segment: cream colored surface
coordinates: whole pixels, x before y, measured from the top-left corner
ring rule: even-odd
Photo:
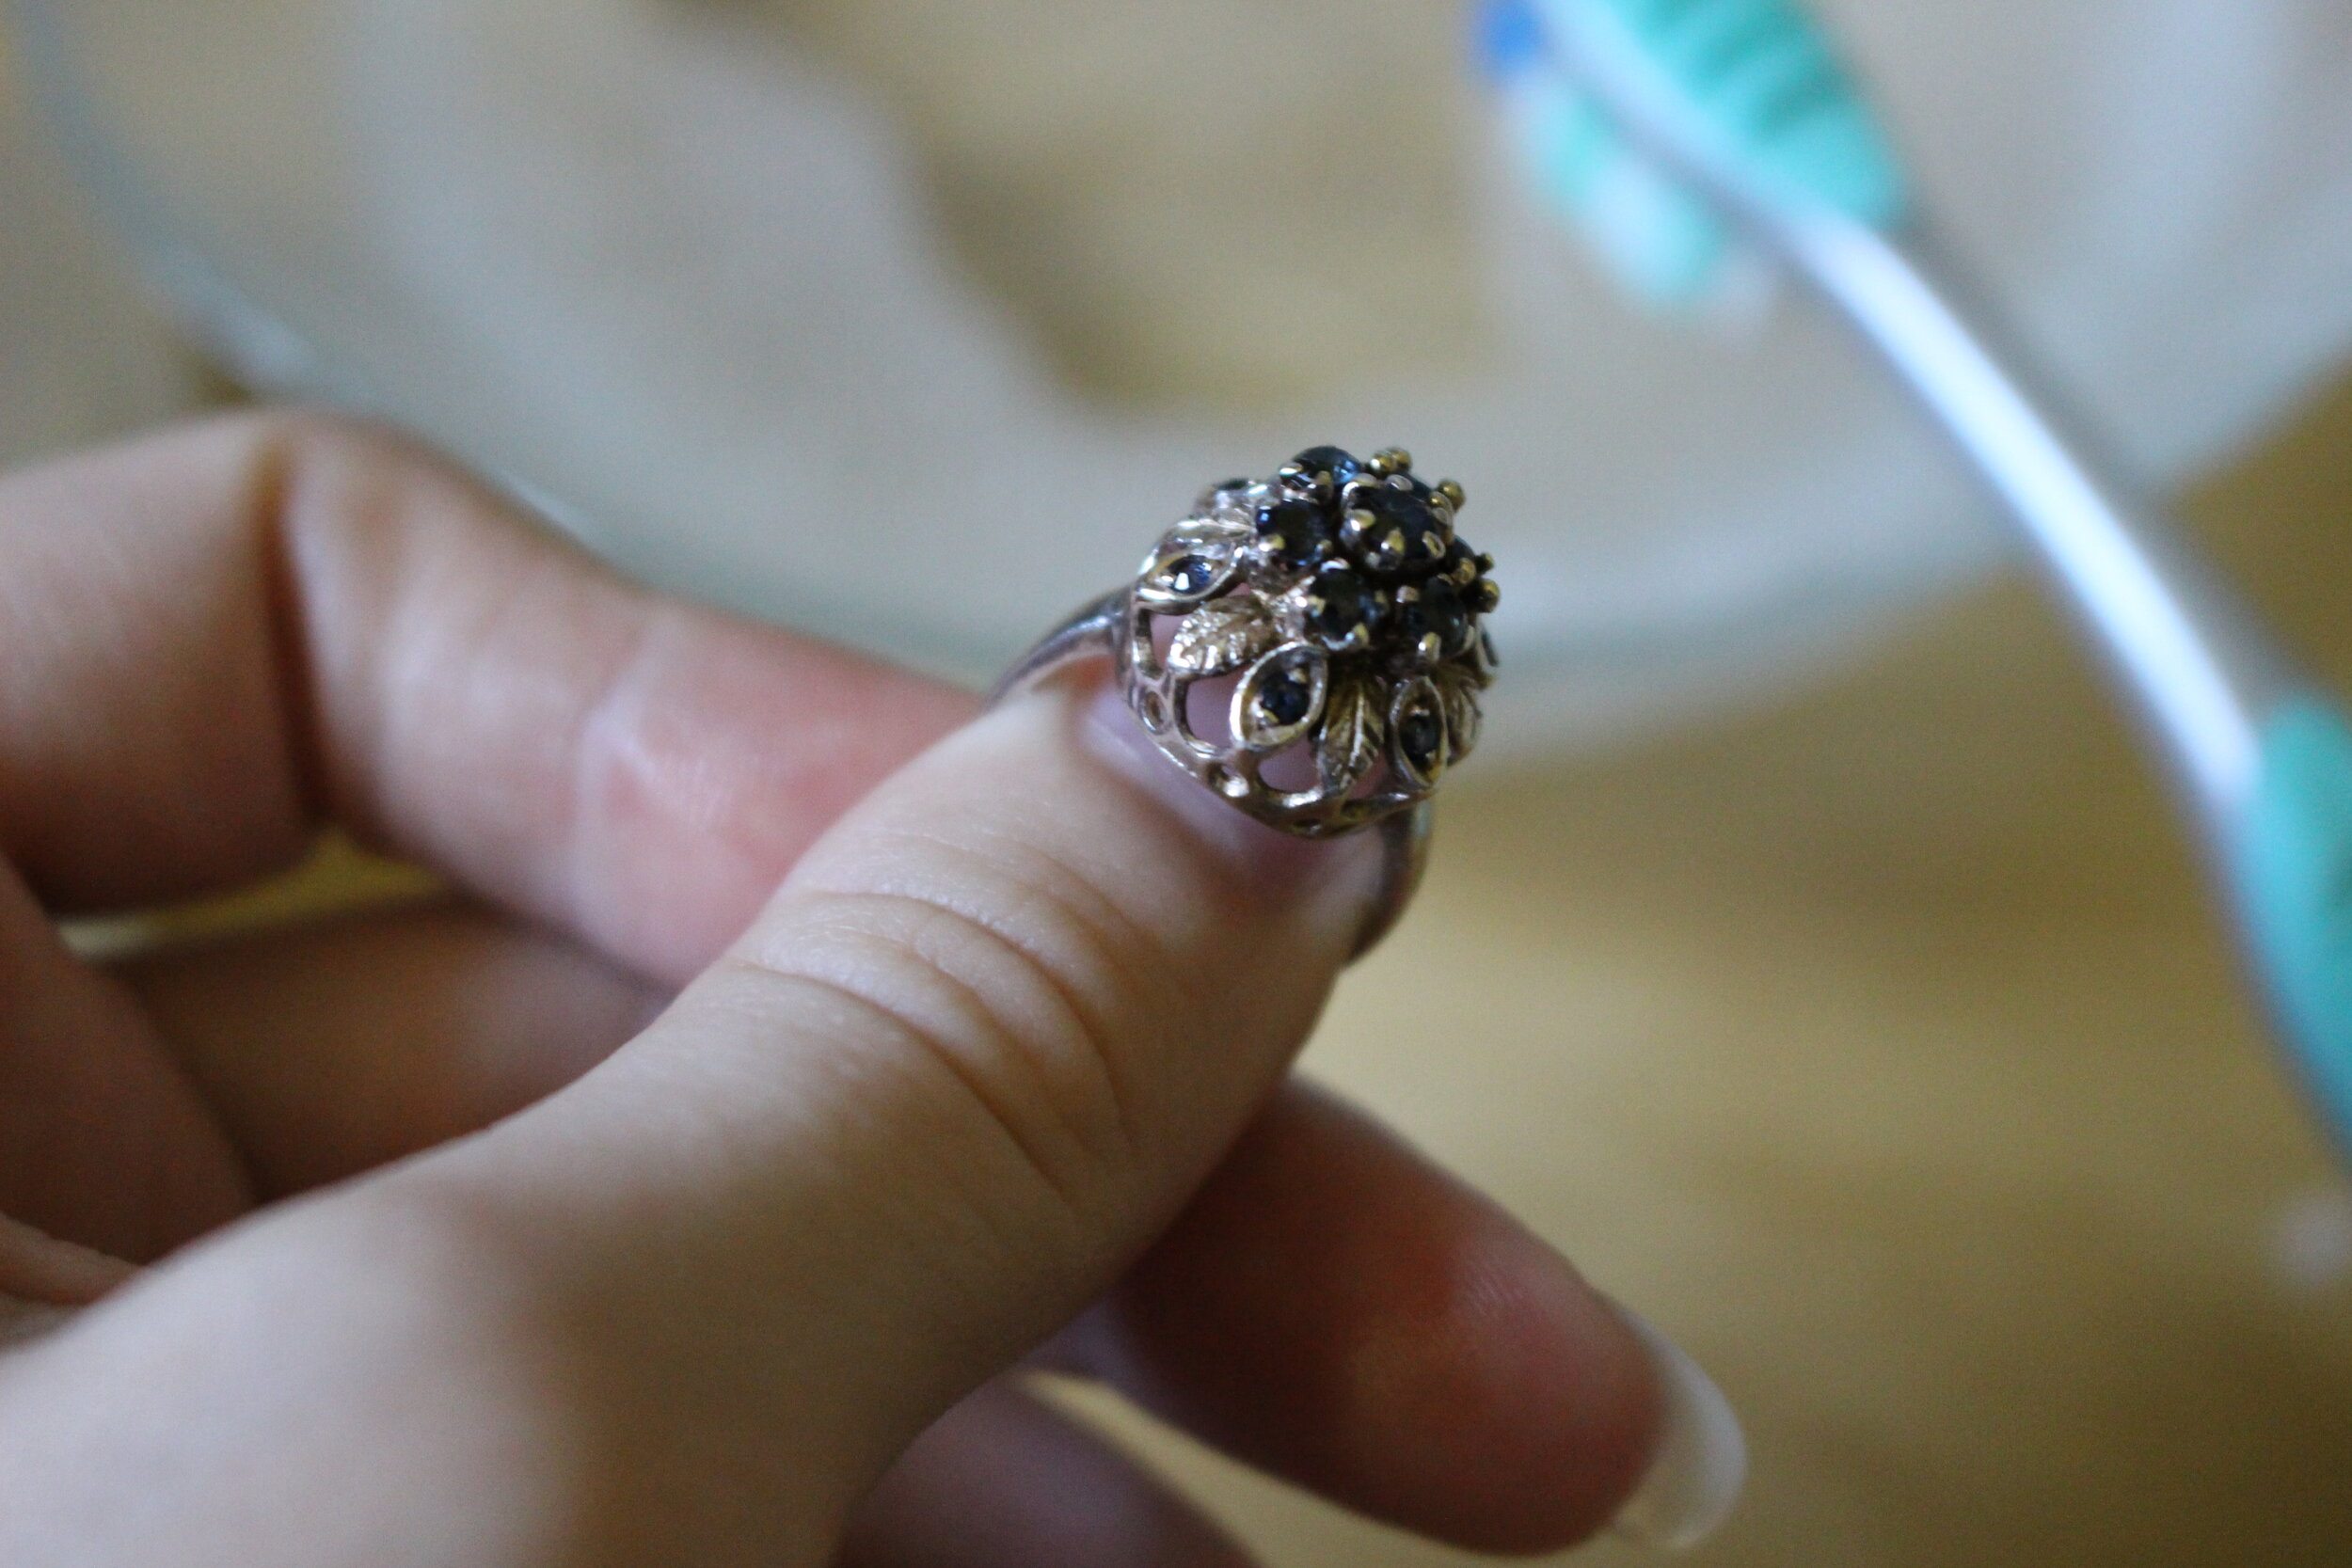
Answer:
[[[194,366],[144,298],[129,268],[80,199],[49,133],[36,122],[17,79],[20,66],[0,13],[0,465],[88,441],[156,420],[187,404],[198,389]]]
[[[1168,407],[1292,404],[1334,384],[1457,366],[1488,349],[1468,193],[1481,136],[1455,74],[1459,18],[1443,0],[1359,0],[1270,7],[1246,0],[1195,0],[1184,7],[974,6],[967,0],[732,0],[781,27],[793,46],[861,81],[903,124],[960,260],[1035,336],[1064,377],[1096,396]],[[1357,40],[1343,71],[1326,68],[1343,38]]]
[[[1309,439],[1404,443],[1469,483],[1478,543],[1512,564],[1497,626],[1518,660],[1487,744],[1523,754],[1749,699],[1991,559],[1998,534],[1977,494],[1886,378],[1802,308],[1724,333],[1664,330],[1625,304],[1488,153],[1493,115],[1463,67],[1461,0],[27,0],[67,17],[94,114],[227,282],[294,330],[223,330],[244,374],[364,397],[486,469],[512,475],[630,570],[692,593],[983,681],[1051,619],[1132,564],[1138,528],[1216,475],[1264,467]],[[2339,0],[1820,0],[1917,160],[1942,227],[2051,359],[2050,370],[2142,471],[2175,479],[2236,450],[2352,347],[2352,11]]]

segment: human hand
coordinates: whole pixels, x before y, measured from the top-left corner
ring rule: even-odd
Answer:
[[[1228,810],[1148,750],[1093,687],[1053,686],[972,723],[969,698],[831,649],[628,588],[439,466],[381,436],[304,415],[222,420],[0,482],[0,1289],[21,1335],[0,1356],[0,1562],[493,1567],[664,1563],[979,1568],[1031,1562],[1235,1564],[1240,1549],[1122,1458],[1005,1378],[1025,1364],[1097,1376],[1238,1457],[1368,1513],[1477,1549],[1546,1550],[1619,1521],[1655,1539],[1702,1532],[1738,1487],[1738,1433],[1696,1370],[1595,1293],[1547,1246],[1357,1115],[1282,1076],[1344,957],[1374,881],[1373,844],[1291,841]],[[443,872],[465,897],[97,969],[61,946],[51,915],[137,906],[233,885],[292,863],[326,821]]]

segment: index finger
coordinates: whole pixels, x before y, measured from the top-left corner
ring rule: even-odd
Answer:
[[[0,846],[52,909],[119,907],[214,890],[289,864],[327,817],[664,980],[683,981],[739,929],[808,841],[873,783],[971,712],[966,693],[793,635],[646,594],[519,515],[478,484],[390,436],[312,414],[268,413],[221,419],[0,480]]]

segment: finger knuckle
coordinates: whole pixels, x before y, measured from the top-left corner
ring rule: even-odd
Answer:
[[[886,1017],[898,1043],[943,1072],[996,1128],[1039,1180],[1070,1209],[1084,1212],[1124,1189],[1148,1159],[1152,1123],[1148,1093],[1150,1039],[1168,1012],[1146,938],[1066,869],[1035,853],[992,856],[951,850],[937,879],[885,888],[812,893],[796,896],[789,922],[754,954],[760,965],[846,991]]]
[[[311,406],[270,406],[230,415],[223,422],[232,440],[258,464],[284,463],[301,465],[345,463],[370,467],[389,465],[409,466],[432,463],[422,448],[389,426],[351,415]]]

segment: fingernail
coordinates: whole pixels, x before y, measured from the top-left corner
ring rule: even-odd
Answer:
[[[127,1282],[139,1272],[136,1264],[51,1235],[0,1213],[0,1297],[12,1297],[38,1305],[74,1307],[90,1304]]]
[[[1340,840],[1311,841],[1273,830],[1233,807],[1162,753],[1118,692],[1106,687],[1087,698],[1083,725],[1097,752],[1187,823],[1203,845],[1261,885],[1266,896],[1327,906],[1327,913],[1352,934],[1361,923],[1361,907],[1375,885],[1379,856],[1369,833]]]
[[[1711,1534],[1728,1514],[1741,1491],[1747,1465],[1746,1444],[1739,1419],[1724,1395],[1692,1358],[1641,1316],[1619,1306],[1618,1309],[1650,1354],[1661,1393],[1661,1428],[1651,1465],[1638,1488],[1611,1523],[1613,1532],[1641,1544],[1675,1551],[1695,1545]]]

